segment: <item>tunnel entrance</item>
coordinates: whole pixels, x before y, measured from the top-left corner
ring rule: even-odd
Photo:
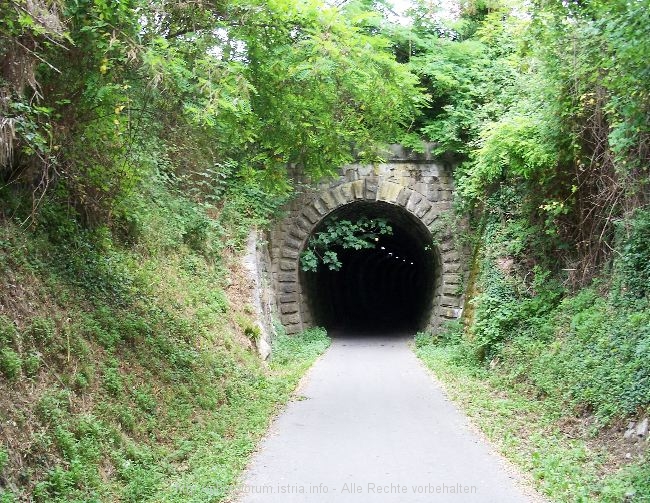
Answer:
[[[360,202],[349,203],[327,216],[354,221],[363,216],[370,218],[385,218],[394,230],[391,236],[380,236],[374,248],[361,250],[336,250],[343,267],[338,271],[332,271],[321,265],[316,272],[301,272],[301,281],[313,322],[330,330],[364,332],[414,332],[427,326],[430,319],[439,271],[430,232],[420,220],[400,206],[382,202]],[[322,221],[314,230],[312,235],[322,230],[325,226]]]

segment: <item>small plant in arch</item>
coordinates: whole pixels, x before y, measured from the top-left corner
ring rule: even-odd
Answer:
[[[308,272],[316,272],[320,263],[327,266],[329,270],[336,271],[341,270],[342,264],[338,256],[337,250],[344,249],[352,249],[357,250],[374,248],[380,236],[393,234],[393,230],[386,219],[362,217],[354,221],[344,219],[340,220],[335,217],[330,217],[324,224],[324,230],[317,232],[309,239],[306,249],[301,253],[300,260],[302,270]]]

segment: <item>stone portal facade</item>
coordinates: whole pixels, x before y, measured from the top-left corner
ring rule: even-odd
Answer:
[[[433,229],[431,243],[435,247],[436,273],[435,292],[430,311],[429,328],[435,330],[442,322],[459,318],[462,314],[464,278],[467,272],[468,254],[457,245],[451,230],[439,224],[446,219],[440,217],[450,210],[454,192],[451,175],[452,163],[432,156],[430,146],[425,154],[415,154],[399,146],[392,146],[390,158],[384,163],[373,165],[354,164],[343,167],[339,177],[305,189],[286,208],[285,217],[273,226],[267,237],[270,264],[266,268],[269,273],[270,286],[275,298],[276,317],[291,335],[311,326],[312,320],[305,289],[301,283],[299,257],[313,231],[333,211],[356,202],[381,202],[400,207],[420,221],[427,229]]]

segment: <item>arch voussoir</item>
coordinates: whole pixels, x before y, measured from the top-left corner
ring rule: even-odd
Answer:
[[[378,195],[378,200],[394,204],[396,203],[399,195],[404,188],[403,186],[394,182],[386,181],[379,184]]]
[[[320,220],[320,215],[318,211],[311,205],[306,205],[302,211],[301,215],[305,217],[309,223],[310,231],[316,223]]]

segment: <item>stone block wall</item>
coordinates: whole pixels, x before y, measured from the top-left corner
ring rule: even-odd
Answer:
[[[393,146],[390,158],[384,163],[374,165],[352,164],[342,168],[337,178],[314,185],[305,184],[305,189],[287,206],[284,218],[273,226],[267,236],[267,243],[270,263],[268,267],[271,286],[275,293],[276,315],[289,333],[296,333],[311,326],[312,320],[307,295],[301,284],[299,257],[312,232],[333,211],[356,202],[381,202],[401,207],[430,229],[444,213],[450,211],[454,191],[451,174],[452,164],[433,157],[429,148],[425,154],[414,154],[398,146]],[[435,235],[436,282],[428,328],[435,330],[446,320],[458,319],[462,314],[464,278],[468,270],[467,252],[459,248],[450,232]]]

